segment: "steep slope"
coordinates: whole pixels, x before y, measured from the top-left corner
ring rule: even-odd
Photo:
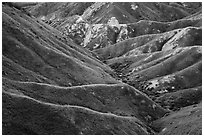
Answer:
[[[202,103],[199,103],[199,104],[183,108],[182,110],[173,113],[168,116],[158,120],[153,123],[153,127],[158,131],[160,135],[201,135],[202,133]]]
[[[168,2],[116,2],[77,3],[73,2],[61,3],[11,3],[5,2],[2,6],[2,107],[2,129],[4,135],[28,134],[49,135],[57,134],[66,135],[83,135],[104,134],[126,135],[183,134],[202,134],[202,63],[202,3]]]
[[[202,70],[202,28],[200,22],[202,21],[200,10],[194,14],[182,19],[171,22],[140,21],[134,24],[129,24],[129,27],[125,27],[124,31],[120,31],[119,38],[116,44],[110,45],[103,48],[95,49],[94,52],[96,52],[98,57],[115,70],[116,74],[115,78],[131,85],[148,95],[152,99],[167,109],[176,110],[186,106],[199,103],[201,101],[200,97],[202,94],[199,89],[194,92],[190,89],[196,88],[202,85],[202,76],[201,78]],[[181,99],[176,100],[175,95],[180,95]],[[190,96],[187,94],[194,94],[196,96]],[[184,104],[180,105],[182,101]]]
[[[93,57],[91,57],[90,52],[86,52],[80,47],[76,47],[76,45],[70,41],[63,42],[63,38],[56,29],[55,32],[49,31],[43,26],[37,22],[33,19],[25,15],[20,11],[14,8],[3,6],[3,38],[2,36],[3,44],[2,48],[3,50],[3,56],[5,60],[10,60],[12,68],[15,68],[15,63],[19,65],[16,66],[22,67],[46,78],[60,85],[68,86],[73,85],[79,85],[93,83],[119,83],[110,76],[110,75],[105,72],[106,71],[111,73],[111,69]],[[6,69],[2,75],[6,77],[10,75],[10,69]]]
[[[104,23],[108,21],[107,17],[111,18],[112,16],[116,17],[120,24],[121,23],[130,23],[133,21],[132,18],[136,21],[144,19],[148,20],[161,21],[172,21],[180,19],[196,12],[189,9],[197,9],[202,5],[195,5],[198,3],[191,3],[192,5],[188,7],[182,6],[184,5],[176,6],[172,4],[156,2],[152,3],[138,2],[128,2],[104,3],[106,2],[102,3],[99,2],[94,4],[85,11],[84,14],[86,16],[83,16],[85,20],[92,21],[90,22],[95,24],[100,23]],[[120,10],[116,12],[115,10]]]
[[[95,24],[108,23],[109,19],[113,17],[115,17],[118,21],[120,23],[127,23],[134,22],[136,21],[134,17],[130,15],[127,11],[123,10],[124,9],[118,6],[118,5],[114,3],[104,2],[99,2],[95,3],[85,10],[83,16],[82,14],[82,18],[92,24]]]
[[[139,119],[144,122],[148,122],[152,121],[161,117],[168,112],[156,104],[145,95],[139,91],[125,84],[117,84],[109,85],[103,84],[87,85],[71,87],[62,87],[32,82],[24,82],[14,81],[7,79],[3,79],[3,89],[8,92],[17,93],[15,92],[31,97],[40,101],[42,101],[62,105],[68,105],[66,104],[73,105],[82,106],[98,111],[105,113],[111,113],[123,116],[130,116],[135,117]]]
[[[156,102],[160,102],[160,104],[164,107],[168,107],[173,110],[178,110],[183,107],[189,106],[191,105],[200,103],[202,100],[202,86],[198,86],[198,87],[191,88],[180,90],[176,92],[173,92],[167,93],[163,95],[156,100]]]
[[[111,58],[122,56],[134,49],[146,46],[155,47],[154,49],[158,50],[160,51],[165,43],[182,30],[180,29],[176,30],[174,30],[167,32],[163,33],[155,34],[140,36],[134,38],[130,38],[126,40],[119,42],[113,45],[109,46],[99,49],[93,50],[100,56],[98,57],[102,60],[112,59]]]
[[[79,15],[83,14],[84,10],[88,7],[94,3],[90,2],[86,2],[82,3],[83,2],[78,3],[74,2],[65,2],[67,3],[61,2],[50,2],[48,3],[38,3],[38,5],[31,7],[29,10],[32,14],[33,15],[38,18],[43,18],[43,20],[48,20],[52,21],[63,20],[67,17],[77,14]]]
[[[118,76],[122,81],[127,83],[135,87],[141,91],[149,95],[152,99],[156,100],[156,98],[164,94],[171,92],[175,92],[178,90],[192,88],[202,85],[202,76],[201,78],[202,70],[202,57],[201,46],[191,46],[193,47],[179,48],[171,50],[145,54],[115,58],[106,61],[112,68],[116,70]],[[197,97],[201,96],[200,91]],[[157,102],[160,103],[162,102]]]
[[[52,26],[64,32],[64,37],[70,37],[78,44],[92,50],[98,48],[102,48],[111,45],[128,38],[146,34],[152,34],[169,31],[175,29],[182,28],[188,26],[198,26],[202,24],[199,19],[195,20],[195,18],[188,19],[177,21],[177,20],[191,15],[200,10],[198,9],[202,6],[197,3],[191,3],[187,4],[181,3],[149,3],[139,2],[141,3],[133,2],[124,3],[122,2],[115,3],[103,2],[97,2],[95,3],[57,3],[58,4],[50,3],[46,3],[38,4],[32,8],[36,10],[30,10],[31,14],[38,17],[43,16],[43,20],[48,23]],[[69,17],[65,17],[60,20],[61,14],[67,13],[67,10],[70,11]],[[51,10],[49,15],[40,12],[47,8],[47,11]],[[73,6],[76,11],[83,11],[83,14],[75,12],[72,17]],[[146,30],[144,31],[139,30],[142,26]],[[51,19],[51,14],[57,14],[54,16]],[[115,26],[112,30],[110,26]],[[144,19],[144,22],[139,22]],[[168,22],[170,21],[176,21],[174,22]],[[63,8],[66,7],[66,9]]]
[[[128,2],[125,2],[121,3],[115,3],[121,5],[121,8],[123,8],[139,20],[143,20],[144,19],[158,21],[166,22],[176,20],[183,18],[183,16],[187,16],[190,14],[192,14],[198,11],[202,5],[201,3],[197,2],[180,3],[178,2],[134,2],[126,3]]]
[[[91,50],[95,50],[100,49],[104,47],[109,47],[109,46],[124,40],[132,38],[143,35],[152,34],[158,34],[177,29],[179,29],[191,26],[194,27],[200,27],[201,25],[201,19],[184,19],[178,20],[171,22],[160,22],[144,20],[140,20],[138,23],[119,24],[118,20],[114,17],[110,18],[109,22],[106,24],[90,24],[79,17],[77,17],[76,20],[71,23],[65,23],[64,26],[60,26],[59,30],[62,31],[64,36],[72,38],[74,41],[76,43]],[[142,29],[139,28],[144,28]],[[183,30],[186,31],[188,30]]]
[[[137,21],[147,19],[145,20],[164,21],[171,21],[175,20],[180,19],[196,12],[200,10],[201,4],[197,2],[184,3],[174,2],[169,3],[167,2],[154,2],[150,3],[140,2],[98,2],[94,3],[88,2],[77,2],[79,3],[70,2],[62,3],[64,2],[57,3],[53,3],[50,2],[46,3],[38,3],[38,5],[31,7],[30,10],[31,14],[35,16],[36,17],[40,17],[44,16],[46,21],[51,19],[53,21],[57,18],[66,17],[74,15],[82,15],[83,19],[91,22],[92,24],[105,23],[112,17],[116,17],[119,21],[119,23],[129,23]]]
[[[202,25],[201,23],[200,25],[201,19],[201,18],[196,19],[192,18],[188,19],[182,19],[170,22],[160,22],[148,20],[141,20],[135,23],[131,23],[126,25],[127,26],[121,27],[121,29],[117,39],[117,42],[119,42],[126,39],[139,36],[141,35],[150,34],[154,34],[161,33],[169,31],[176,29],[183,28],[190,26],[193,26],[198,27]],[[142,28],[144,29],[139,29]]]
[[[58,105],[50,103],[42,102],[34,99],[27,96],[17,94],[9,93],[3,93],[3,124],[2,122],[3,128],[3,134],[8,134],[13,135],[11,134],[17,135],[24,134],[55,135],[66,135],[89,134],[149,134],[146,129],[144,125],[140,124],[136,118],[132,117],[121,117],[116,115],[105,113],[101,113],[84,107],[68,105]]]
[[[174,29],[174,30],[162,33],[154,34],[148,34],[140,36],[134,38],[130,38],[109,46],[102,48],[94,50],[99,56],[100,59],[104,60],[109,59],[120,56],[125,56],[136,55],[144,53],[150,53],[163,50],[167,50],[174,49],[178,47],[183,47],[197,45],[201,45],[202,43],[202,28],[198,27],[185,27],[187,28],[179,29]]]
[[[3,54],[2,73],[3,83],[2,87],[3,93],[3,134],[154,134],[153,130],[149,128],[148,123],[162,117],[164,114],[169,112],[154,102],[144,94],[130,86],[122,83],[111,77],[113,73],[112,69],[91,55],[95,54],[73,43],[71,39],[63,37],[60,32],[38,20],[25,14],[25,11],[11,4],[3,4],[2,35],[2,49]]]

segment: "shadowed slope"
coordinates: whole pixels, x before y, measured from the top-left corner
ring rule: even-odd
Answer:
[[[3,128],[3,134],[16,134],[14,135],[23,134],[40,134],[49,135],[53,134],[62,135],[66,135],[75,134],[73,135],[82,134],[149,134],[145,126],[140,124],[136,118],[132,117],[122,117],[110,114],[104,113],[100,113],[83,107],[67,105],[58,105],[50,103],[42,102],[34,99],[27,96],[16,94],[11,93],[3,92],[3,124],[2,122]]]
[[[80,47],[75,47],[75,45],[71,43],[67,46],[62,40],[56,39],[55,35],[48,31],[42,26],[34,20],[25,15],[19,11],[5,6],[3,9],[3,41],[2,45],[3,53],[4,57],[9,59],[13,61],[12,63],[16,63],[22,67],[29,70],[34,72],[38,75],[41,75],[46,78],[51,80],[60,85],[64,85],[68,86],[73,85],[79,85],[93,83],[119,83],[113,79],[110,75],[105,72],[106,71],[111,73],[111,69],[93,57],[85,56],[90,53],[81,52],[77,50]],[[57,35],[58,37],[62,39],[61,35]],[[16,11],[15,15],[12,15],[14,11]],[[10,73],[5,71],[4,69],[6,75]],[[40,27],[42,28],[40,31]]]
[[[12,81],[7,79],[3,79],[3,86],[5,91],[14,92],[16,91],[23,94],[34,98],[38,100],[44,101],[57,104],[64,105],[68,104],[73,105],[78,105],[83,106],[99,111],[106,113],[111,112],[109,113],[114,113],[118,115],[128,116],[132,116],[136,117],[145,122],[148,122],[159,118],[164,115],[168,111],[166,111],[152,101],[145,95],[139,91],[125,84],[112,84],[114,85],[99,84],[82,86],[70,87],[71,88],[54,86],[46,84],[42,84],[33,82],[24,82]]]
[[[168,116],[158,120],[154,122],[152,126],[158,131],[160,135],[201,135],[202,133],[202,103],[199,103],[199,104],[187,107],[184,108],[177,112],[174,112]]]

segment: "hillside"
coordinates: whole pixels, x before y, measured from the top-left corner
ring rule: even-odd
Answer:
[[[13,3],[3,2],[2,7],[2,135],[9,135],[179,135],[202,135],[202,14],[202,3],[168,2],[115,2],[71,2],[37,3],[17,2]]]

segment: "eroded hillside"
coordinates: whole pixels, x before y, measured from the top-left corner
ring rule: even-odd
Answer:
[[[2,3],[2,134],[16,135],[23,134],[57,135],[81,134],[88,135],[99,134],[135,135],[174,134],[202,134],[202,27],[202,3],[187,3],[171,2],[167,3],[161,2],[145,3],[141,2],[117,3],[104,2],[90,3],[79,3]]]

